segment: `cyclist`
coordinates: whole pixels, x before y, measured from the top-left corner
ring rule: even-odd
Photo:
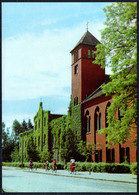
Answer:
[[[46,161],[46,170],[49,170],[49,163],[50,162]]]
[[[56,159],[54,159],[53,164],[53,169],[55,172],[57,168]]]
[[[71,161],[70,170],[71,170],[70,174],[72,174],[75,169],[76,165],[75,167],[75,159],[71,158],[70,163]]]
[[[32,159],[30,159],[29,164],[30,169],[32,170],[33,166],[33,162]]]

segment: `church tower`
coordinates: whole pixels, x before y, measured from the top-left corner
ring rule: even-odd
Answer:
[[[96,49],[96,45],[100,43],[87,29],[87,30],[76,45],[71,51],[72,59],[71,69],[72,71],[72,92],[71,99],[72,105],[71,114],[72,128],[78,140],[85,140],[85,133],[83,127],[83,114],[82,101],[84,100],[94,91],[105,81],[105,69],[100,69],[102,68],[98,65],[93,63],[95,56],[94,52]]]
[[[77,102],[81,102],[85,99],[96,89],[105,81],[105,69],[103,69],[98,65],[93,63],[95,56],[94,52],[96,49],[96,45],[100,43],[87,29],[87,30],[76,45],[72,50],[70,53],[71,53],[72,57],[72,65],[71,63],[72,71],[72,99],[74,99],[74,104],[76,105],[79,103]]]

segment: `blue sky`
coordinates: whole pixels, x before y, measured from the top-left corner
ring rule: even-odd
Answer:
[[[67,114],[67,110],[69,105],[71,92],[71,56],[70,52],[82,36],[86,31],[86,23],[89,22],[88,29],[97,39],[101,41],[100,31],[104,28],[105,17],[102,8],[110,4],[108,3],[60,3],[31,3],[19,2],[15,3],[2,3],[2,121],[4,121],[7,127],[12,127],[12,123],[16,118],[20,123],[24,118],[26,121],[30,118],[33,123],[33,117],[36,113],[38,109],[40,100],[42,98],[44,110],[49,110],[53,113],[60,114]],[[110,73],[108,68],[105,73]]]

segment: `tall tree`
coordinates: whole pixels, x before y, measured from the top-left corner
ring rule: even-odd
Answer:
[[[19,135],[22,131],[22,127],[20,123],[18,123],[20,122],[15,119],[12,126],[12,134],[14,138],[14,139],[17,143],[19,140]]]
[[[6,130],[5,124],[6,123],[2,122],[2,161],[11,161],[11,155],[10,157],[12,150],[13,152],[15,145],[16,147],[16,143],[11,139],[9,132],[9,129],[7,128]]]
[[[27,144],[27,153],[30,160],[31,157],[33,161],[37,161],[40,160],[39,153],[37,150],[36,146],[33,140],[33,138],[34,137],[30,136]]]
[[[33,125],[31,121],[31,119],[29,119],[27,125],[28,130],[29,130],[33,129]]]
[[[22,123],[21,122],[22,132],[28,131],[28,125],[26,121],[24,119]]]
[[[105,27],[101,34],[101,44],[97,45],[97,47],[95,63],[101,65],[102,69],[106,66],[110,66],[113,73],[110,77],[111,81],[103,86],[103,90],[106,95],[112,95],[113,101],[111,105],[108,109],[107,115],[108,127],[99,132],[107,134],[107,140],[109,144],[122,143],[126,142],[126,140],[130,138],[131,133],[130,129],[135,130],[137,126],[137,2],[120,2],[118,3],[113,3],[109,6],[107,6],[104,10],[106,16]],[[115,113],[118,107],[120,114],[122,111],[122,116],[120,119],[115,117]]]

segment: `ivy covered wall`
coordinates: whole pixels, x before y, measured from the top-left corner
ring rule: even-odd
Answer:
[[[53,135],[51,130],[50,122],[57,120],[57,119],[62,117],[64,115],[52,114],[51,115],[50,111],[47,111],[43,110],[42,103],[41,101],[39,107],[38,111],[34,117],[34,126],[33,130],[24,132],[20,134],[19,143],[19,154],[21,159],[23,155],[23,157],[24,161],[29,160],[28,153],[27,148],[28,150],[29,142],[31,139],[32,138],[34,143],[33,148],[34,146],[39,153],[40,153],[43,151],[47,152],[51,152],[53,149]]]
[[[75,100],[71,99],[71,128],[76,136],[78,141],[80,141],[82,138],[82,119],[81,121],[82,117],[82,107],[80,103],[79,103],[76,105],[74,105],[74,101]]]

